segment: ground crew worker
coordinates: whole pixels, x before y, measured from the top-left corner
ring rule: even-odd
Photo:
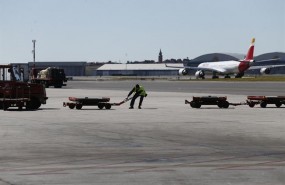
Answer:
[[[141,107],[144,97],[148,96],[147,95],[146,91],[144,90],[143,86],[138,85],[140,84],[135,84],[137,85],[129,92],[128,97],[132,94],[135,93],[131,101],[129,109],[133,109],[133,108],[136,98],[140,96],[140,100],[138,108],[141,109]]]

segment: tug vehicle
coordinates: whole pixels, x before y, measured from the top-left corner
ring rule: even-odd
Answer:
[[[47,100],[45,87],[41,84],[37,84],[33,83],[23,82],[23,78],[22,71],[15,66],[11,65],[0,65],[0,109],[6,110],[11,107],[17,107],[21,110],[24,106],[28,110],[35,110],[39,108],[42,104],[46,104],[46,100]]]
[[[64,69],[62,69],[54,67],[49,67],[45,69],[41,69],[33,68],[32,69],[30,73],[30,82],[33,83],[42,84],[47,88],[51,86],[54,86],[54,88],[62,88],[62,86],[66,86],[67,85],[63,82],[67,82],[67,79],[65,74]]]

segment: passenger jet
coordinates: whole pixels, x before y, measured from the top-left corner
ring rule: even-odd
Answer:
[[[194,67],[186,66],[182,67],[170,66],[166,64],[166,67],[175,68],[180,68],[179,71],[179,75],[187,75],[189,72],[189,70],[197,70],[195,74],[196,78],[200,78],[204,79],[205,77],[205,71],[209,71],[214,73],[213,74],[212,78],[218,78],[217,74],[218,75],[224,75],[226,79],[227,78],[230,78],[230,75],[234,74],[236,78],[241,78],[244,74],[245,71],[251,69],[260,69],[260,73],[263,74],[269,74],[271,69],[272,68],[277,67],[281,67],[285,66],[285,65],[255,66],[254,67],[255,60],[253,59],[254,53],[254,46],[255,38],[253,38],[252,41],[245,58],[243,60],[237,61],[232,60],[230,61],[207,62],[204,62],[198,65],[198,67]],[[266,61],[277,60],[279,59],[270,59],[268,60],[263,60],[262,62]]]

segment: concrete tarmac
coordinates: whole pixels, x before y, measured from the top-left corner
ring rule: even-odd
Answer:
[[[92,89],[115,90],[120,90],[125,91],[129,89],[136,83],[142,83],[146,89],[151,91],[162,92],[174,92],[195,93],[218,94],[223,94],[246,95],[263,95],[276,96],[285,95],[285,82],[252,82],[214,81],[167,81],[163,80],[147,81],[131,81],[127,80],[125,81],[72,81],[68,82],[68,86],[65,88],[78,89]]]
[[[184,103],[185,99],[191,100],[192,95],[209,95],[209,92],[182,92],[178,89],[179,85],[175,84],[178,92],[168,91],[174,82],[163,82],[163,88],[159,87],[157,82],[139,82],[146,87],[148,95],[143,104],[143,109],[137,109],[138,99],[135,105],[135,109],[129,111],[129,102],[117,107],[113,107],[109,110],[100,110],[96,107],[84,107],[80,110],[72,110],[61,105],[69,96],[82,97],[111,97],[111,102],[119,102],[124,99],[135,82],[103,82],[100,87],[92,82],[68,82],[68,87],[61,89],[47,88],[48,102],[36,111],[19,111],[12,109],[8,111],[1,111],[0,132],[0,185],[59,185],[128,184],[136,185],[171,184],[217,185],[224,184],[266,185],[271,184],[280,185],[285,183],[285,131],[284,116],[285,104],[280,109],[271,104],[266,108],[255,107],[251,108],[245,105],[235,107],[231,106],[227,109],[220,109],[216,106],[203,106],[199,109],[194,109]],[[243,102],[246,98],[245,93],[238,95],[234,89],[226,88],[225,93],[216,92],[210,95],[226,95],[230,102]],[[281,91],[275,88],[274,92],[275,83],[266,83],[266,87],[260,94],[275,95],[284,92],[284,82],[280,87]],[[252,93],[259,93],[259,86],[257,92],[253,92],[254,87],[250,87],[248,91]],[[239,84],[246,90],[248,85]],[[84,85],[89,88],[76,88]],[[200,88],[205,88],[203,82]],[[105,87],[104,83],[112,86]]]

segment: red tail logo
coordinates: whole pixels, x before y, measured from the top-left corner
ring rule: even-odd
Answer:
[[[254,50],[254,46],[255,38],[253,38],[249,49],[248,50],[247,54],[244,60],[244,61],[248,61],[253,60]]]
[[[254,61],[253,59],[254,51],[254,46],[255,38],[253,38],[251,44],[249,48],[246,56],[244,60],[240,61],[240,63],[238,67],[240,73],[242,73],[247,70],[250,66],[250,63]]]

